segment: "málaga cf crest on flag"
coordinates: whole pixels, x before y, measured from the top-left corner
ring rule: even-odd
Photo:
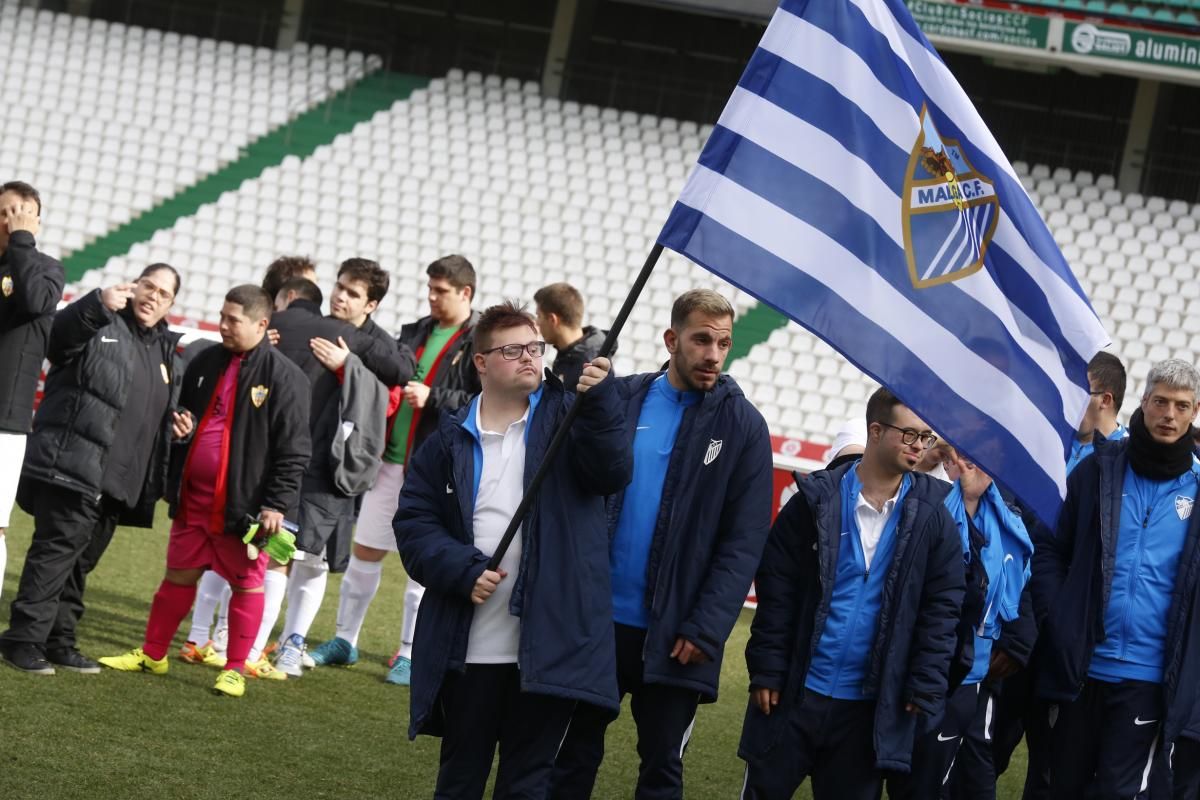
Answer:
[[[886,386],[939,433],[1051,523],[1055,520],[1066,489],[1066,453],[1089,400],[1087,363],[1109,339],[1047,227],[989,129],[901,0],[783,0],[751,57],[657,240],[774,307],[825,340],[866,374]]]
[[[998,201],[991,181],[973,168],[957,142],[940,136],[927,110],[923,108],[921,114],[921,131],[912,152],[906,176],[903,213],[906,258],[914,286],[920,288],[962,278],[981,268],[998,219]]]

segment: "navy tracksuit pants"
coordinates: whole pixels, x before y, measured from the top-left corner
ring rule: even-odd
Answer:
[[[1028,760],[1022,800],[1050,800],[1049,772],[1050,750],[1050,737],[1047,721],[1049,704],[1035,696],[1036,662],[1036,651],[1029,665],[1003,681],[996,695],[995,714],[992,742],[992,757],[996,776],[1002,775],[1008,769],[1012,754],[1023,737],[1026,741]]]
[[[1200,800],[1200,740],[1180,737],[1167,751],[1164,758],[1161,753],[1155,764],[1150,796],[1150,800]]]
[[[911,772],[906,774],[890,774],[887,779],[888,797],[892,800],[935,800],[941,796],[963,741],[970,728],[979,704],[980,684],[973,684],[958,687],[949,698],[943,715],[931,729],[919,734],[914,744]]]
[[[547,792],[556,753],[565,733],[576,701],[520,691],[520,674],[516,664],[469,664],[463,673],[447,672],[438,700],[444,712],[445,722],[435,800],[469,800],[483,796],[497,747],[499,751],[499,762],[493,795],[497,799],[542,800]]]
[[[997,699],[992,682],[986,681],[981,684],[974,716],[965,732],[948,781],[943,788],[942,796],[944,800],[996,800],[996,773],[993,763],[993,752]]]
[[[1161,684],[1131,680],[1110,683],[1088,678],[1080,695],[1074,702],[1049,705],[1047,721],[1051,732],[1050,795],[1057,800],[1137,800],[1148,798],[1155,755],[1160,746],[1160,735],[1165,709]]]
[[[876,703],[872,700],[860,701],[834,699],[805,689],[802,699],[793,709],[784,712],[780,706],[771,713],[788,713],[788,724],[781,740],[772,750],[782,758],[762,763],[748,763],[741,800],[790,800],[805,778],[811,778],[814,800],[877,800],[882,794],[883,775],[875,766],[875,756],[873,740]]]
[[[640,765],[634,797],[638,800],[675,800],[683,797],[683,756],[690,737],[700,697],[696,691],[674,686],[645,683],[643,657],[646,630],[615,623],[618,689],[621,697],[631,694],[631,709],[637,730]],[[579,703],[555,763],[552,790],[548,796],[557,800],[586,800],[591,794],[599,767],[603,759],[605,730],[616,717],[612,713],[588,704]]]

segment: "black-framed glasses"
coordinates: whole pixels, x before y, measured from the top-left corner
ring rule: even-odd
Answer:
[[[488,349],[480,352],[481,355],[486,355],[493,352],[499,351],[505,360],[516,360],[520,358],[523,353],[527,352],[530,356],[535,358],[540,357],[544,354],[547,344],[547,342],[538,340],[523,344],[514,343]]]
[[[919,439],[925,449],[929,449],[933,447],[938,440],[938,436],[929,432],[922,432],[909,428],[902,428],[886,423],[880,423],[885,427],[900,431],[902,443],[907,446],[915,443]]]
[[[1089,391],[1089,396],[1099,396],[1108,393],[1107,390],[1102,390],[1098,391]]]

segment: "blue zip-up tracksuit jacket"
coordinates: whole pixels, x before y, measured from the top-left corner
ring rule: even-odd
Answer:
[[[617,711],[618,707],[604,495],[621,490],[631,476],[632,458],[621,420],[622,408],[618,382],[611,377],[589,390],[573,427],[523,524],[521,564],[510,603],[510,611],[522,619],[518,655],[522,691],[579,700]],[[489,559],[473,545],[474,500],[480,472],[476,438],[464,423],[473,406],[446,415],[410,459],[393,526],[405,570],[426,588],[415,630],[409,735],[441,735],[443,722],[437,700],[447,670],[463,671],[473,608],[469,594]],[[575,399],[548,371],[539,402],[531,405],[526,437],[525,486],[531,479],[557,427]]]
[[[855,466],[845,473],[839,487],[841,506],[841,528],[833,589],[825,624],[809,663],[805,684],[808,689],[828,697],[850,700],[872,699],[873,695],[865,691],[864,683],[884,589],[895,547],[897,530],[903,501],[911,485],[911,476],[905,476],[898,491],[896,505],[883,526],[874,556],[868,568],[866,562],[855,512],[862,485],[857,479]]]
[[[1109,636],[1121,633],[1106,630],[1105,617],[1114,590],[1123,490],[1128,459],[1128,441],[1099,442],[1093,455],[1083,461],[1068,477],[1067,494],[1054,536],[1037,542],[1030,584],[1038,617],[1042,620],[1039,645],[1040,666],[1037,678],[1037,694],[1051,701],[1075,701],[1086,682],[1097,647]],[[1169,610],[1165,610],[1166,634],[1163,646],[1162,681],[1166,710],[1162,744],[1167,750],[1179,736],[1200,739],[1200,520],[1200,514],[1192,512],[1177,564]]]
[[[1122,488],[1123,500],[1116,544],[1115,567],[1104,622],[1106,636],[1097,646],[1089,666],[1090,677],[1113,682],[1127,679],[1161,683],[1167,620],[1177,573],[1179,555],[1183,549],[1195,499],[1200,468],[1196,467],[1175,479],[1159,482],[1143,478],[1126,466]]]
[[[877,768],[909,772],[918,719],[904,708],[912,702],[928,717],[942,713],[966,580],[960,536],[942,501],[950,486],[927,475],[912,474],[913,483],[896,512],[900,516],[863,690],[876,698],[874,741]],[[798,480],[798,491],[776,518],[756,579],[758,604],[746,653],[751,686],[780,690],[780,707],[766,716],[751,702],[747,711],[738,754],[748,762],[769,765],[771,758],[788,758],[787,754],[772,752],[790,715],[798,712],[809,664],[829,616],[842,530],[839,484],[852,463]]]
[[[724,646],[742,608],[770,528],[773,489],[771,444],[765,420],[730,376],[722,374],[714,387],[684,412],[663,484],[660,503],[670,513],[660,513],[654,531],[647,570],[647,633],[643,656],[645,682],[689,688],[699,693],[703,702],[716,701]],[[632,446],[643,400],[660,373],[648,373],[617,378],[625,400],[624,420],[627,446]],[[703,651],[710,661],[681,665],[669,656],[677,637],[684,637]],[[620,492],[608,500],[609,534],[616,530],[625,493]]]

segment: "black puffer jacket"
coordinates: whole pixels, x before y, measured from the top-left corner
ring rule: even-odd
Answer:
[[[310,392],[308,381],[298,366],[264,340],[249,352],[239,370],[229,440],[227,490],[224,514],[226,533],[242,534],[245,515],[257,516],[262,509],[276,510],[295,520],[301,481],[311,456],[311,438],[309,430]],[[234,355],[224,347],[211,347],[197,354],[187,367],[179,400],[180,407],[191,412],[198,430],[214,391]],[[173,516],[179,507],[183,473],[194,434],[186,440],[176,443],[172,453],[167,497]]]
[[[333,437],[340,434],[341,425],[337,414],[341,396],[341,379],[317,360],[310,347],[310,339],[323,338],[335,343],[340,336],[374,376],[387,387],[404,384],[412,377],[414,366],[411,353],[386,334],[378,336],[354,327],[350,323],[321,315],[319,306],[310,300],[296,300],[285,310],[274,314],[270,323],[280,336],[275,348],[297,364],[308,378],[311,387],[310,428],[313,456],[304,478],[304,491],[335,492],[334,468],[329,455]],[[373,329],[383,331],[372,323]]]
[[[411,452],[415,452],[425,438],[437,429],[441,413],[451,413],[466,405],[472,397],[481,391],[480,381],[473,362],[474,344],[474,330],[479,318],[478,312],[474,312],[461,327],[462,333],[447,351],[437,369],[426,405],[422,410],[411,443]],[[429,315],[402,327],[398,339],[399,345],[416,355],[420,352],[435,325],[434,319]],[[387,430],[391,432],[393,420],[389,418]]]
[[[0,382],[0,432],[25,433],[29,431],[33,413],[33,403],[42,366],[46,353],[53,314],[63,294],[64,270],[60,262],[36,250],[34,235],[25,231],[16,231],[11,235],[7,249],[0,257],[0,376],[5,376]]]
[[[573,343],[557,351],[551,370],[563,383],[568,391],[575,391],[585,364],[598,355],[608,332],[588,325],[583,330],[583,336]]]
[[[51,327],[48,357],[52,365],[46,380],[44,397],[35,417],[22,472],[23,478],[73,489],[93,499],[100,496],[107,458],[132,384],[129,371],[138,361],[133,351],[140,344],[131,327],[138,324],[127,316],[109,311],[102,303],[97,289],[66,307],[55,316]],[[171,413],[179,395],[180,373],[176,347],[180,335],[169,331],[165,321],[155,327],[162,353],[161,368],[171,385],[171,398],[161,423],[141,497],[133,509],[121,520],[123,524],[149,527],[153,522],[154,505],[163,494],[171,435]],[[28,511],[27,496],[17,498]]]

